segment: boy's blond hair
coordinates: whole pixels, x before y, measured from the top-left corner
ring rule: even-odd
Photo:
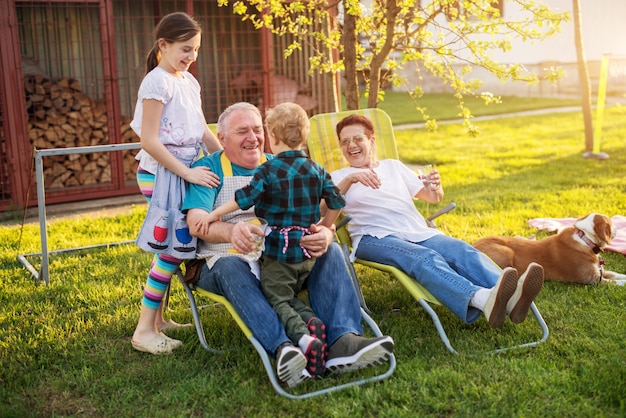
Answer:
[[[286,102],[280,104],[266,111],[266,124],[268,132],[284,143],[292,149],[298,148],[306,143],[308,136],[310,123],[306,111],[296,103]]]

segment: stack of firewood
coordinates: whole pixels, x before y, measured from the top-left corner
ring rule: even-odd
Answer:
[[[47,149],[101,145],[110,144],[106,106],[104,101],[93,100],[82,91],[78,81],[67,77],[53,81],[41,75],[25,76],[26,105],[29,117],[28,123],[29,135],[32,146],[38,149]],[[43,159],[44,182],[47,188],[57,188],[105,183],[111,182],[111,155],[107,152],[84,154],[74,154],[63,156],[48,156]],[[125,180],[134,179],[136,166],[134,160],[135,151],[125,151],[124,156],[124,166]],[[138,142],[139,139],[129,126],[130,118],[124,118],[121,125],[122,142]]]

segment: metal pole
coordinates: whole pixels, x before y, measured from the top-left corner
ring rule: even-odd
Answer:
[[[49,256],[51,252],[48,251],[47,226],[45,200],[45,189],[43,171],[43,156],[76,154],[140,149],[140,143],[126,143],[124,144],[115,144],[52,149],[34,150],[35,167],[36,171],[37,195],[40,229],[41,251],[41,265],[38,273],[34,268],[27,260],[26,256],[37,254],[19,254],[18,259],[33,275],[35,279],[44,280],[47,286],[49,283]],[[98,246],[115,245],[123,244],[131,241],[126,241],[117,243],[103,244],[99,245],[53,251],[53,253],[93,248]]]
[[[47,230],[45,204],[45,193],[43,173],[43,167],[42,154],[37,150],[34,151],[35,157],[37,192],[38,205],[40,229],[41,249],[42,258],[39,273],[36,277],[36,279],[43,279],[47,285],[49,285],[48,264],[49,266],[47,241]]]

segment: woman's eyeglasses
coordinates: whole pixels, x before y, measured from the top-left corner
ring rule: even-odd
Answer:
[[[369,138],[365,135],[361,134],[360,135],[356,135],[350,138],[350,137],[341,138],[339,141],[341,147],[347,147],[349,146],[351,142],[353,142],[357,145],[361,144],[364,141]]]

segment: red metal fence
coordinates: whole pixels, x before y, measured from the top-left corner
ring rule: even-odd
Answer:
[[[308,49],[286,60],[282,57],[286,39],[276,39],[268,32],[256,30],[213,0],[199,1],[99,0],[65,1],[26,1],[0,0],[4,15],[0,19],[0,66],[3,76],[0,91],[0,211],[35,204],[32,156],[33,147],[41,149],[137,142],[138,138],[128,126],[133,114],[138,87],[145,73],[145,55],[152,46],[154,27],[162,16],[173,11],[186,11],[199,21],[203,29],[202,47],[197,61],[192,68],[202,86],[204,112],[208,122],[215,122],[220,112],[229,104],[243,100],[256,104],[261,110],[283,101],[296,101],[312,114],[335,110],[334,81],[330,75],[308,75]],[[44,162],[47,203],[56,203],[136,193],[134,151],[49,157]]]

